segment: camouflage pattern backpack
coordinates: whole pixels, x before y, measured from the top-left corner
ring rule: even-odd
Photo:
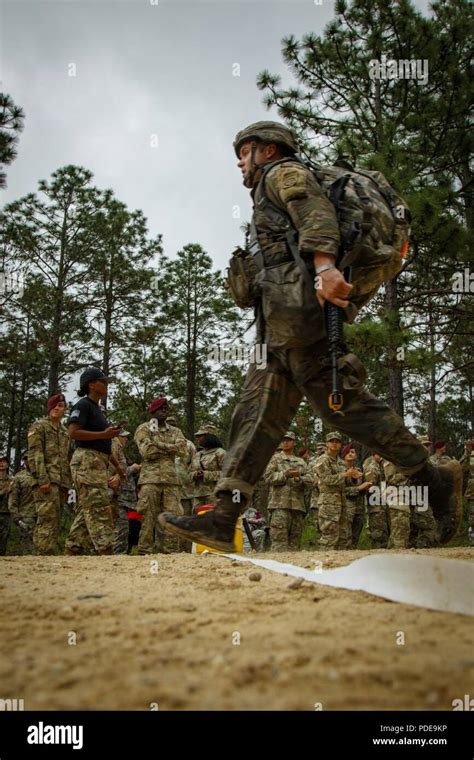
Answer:
[[[388,182],[381,172],[357,169],[342,161],[334,165],[309,167],[322,188],[335,208],[341,235],[341,251],[337,267],[343,271],[350,267],[351,282],[354,286],[350,298],[357,311],[370,301],[383,283],[393,278],[401,271],[409,243],[411,216],[407,205]]]

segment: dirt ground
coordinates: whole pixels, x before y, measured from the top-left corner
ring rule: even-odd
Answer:
[[[149,557],[6,557],[0,559],[0,698],[24,699],[24,710],[187,710],[294,710],[375,709],[452,709],[452,700],[472,694],[474,670],[472,618],[387,601],[364,593],[304,583],[297,589],[290,586],[295,579],[210,554],[203,556],[180,554]],[[315,560],[322,560],[325,567],[344,565],[371,552],[303,552],[262,556],[314,569]],[[474,550],[467,548],[416,551],[473,561]],[[396,644],[398,632],[404,632],[405,645]],[[261,580],[249,579],[254,572],[261,573]]]

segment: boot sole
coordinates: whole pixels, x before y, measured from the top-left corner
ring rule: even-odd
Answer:
[[[193,543],[198,543],[207,547],[219,550],[219,551],[235,553],[236,548],[233,542],[225,542],[215,539],[204,533],[198,533],[194,531],[187,531],[172,524],[167,522],[166,519],[162,519],[163,515],[159,515],[158,519],[161,526],[167,531],[175,534],[181,538]]]

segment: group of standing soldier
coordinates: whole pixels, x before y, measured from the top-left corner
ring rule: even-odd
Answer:
[[[47,402],[47,416],[33,423],[27,435],[28,447],[21,470],[11,479],[6,458],[0,456],[0,554],[5,554],[11,520],[18,526],[22,553],[56,554],[62,513],[73,493],[75,507],[64,550],[66,554],[121,554],[130,550],[130,519],[141,522],[138,541],[138,554],[186,550],[189,545],[162,528],[157,517],[164,512],[180,515],[197,513],[202,506],[212,504],[226,453],[213,425],[204,425],[195,433],[195,443],[186,439],[171,415],[166,397],[154,399],[147,408],[149,419],[137,428],[134,438],[142,463],[128,461],[125,450],[130,433],[121,425],[110,426],[100,403],[110,380],[98,368],[89,368],[81,375],[79,395],[83,396],[72,408],[66,426],[61,423],[67,409],[64,394],[54,394]],[[272,457],[244,513],[256,549],[299,550],[306,520],[315,527],[321,549],[356,549],[365,521],[372,548],[422,548],[438,546],[437,525],[429,505],[410,504],[408,481],[393,464],[374,452],[358,467],[356,447],[351,442],[343,447],[340,432],[328,433],[325,443],[318,443],[314,458],[307,449],[295,454],[296,434],[289,430]],[[469,514],[469,539],[474,542],[474,442],[470,440],[460,461],[464,471]],[[447,441],[435,441],[431,461],[440,465],[451,459],[446,453]],[[384,486],[395,486],[400,497],[387,504],[370,496],[377,490],[381,494]],[[431,450],[429,438],[420,436],[421,443]]]
[[[408,479],[390,462],[375,452],[364,460],[362,467],[358,468],[356,447],[351,442],[342,448],[342,436],[337,432],[328,433],[325,444],[318,444],[315,457],[311,459],[308,450],[302,450],[299,457],[294,454],[296,435],[292,432],[288,432],[267,467],[262,480],[269,486],[268,505],[272,550],[300,549],[305,516],[316,529],[321,549],[354,549],[358,547],[360,537],[365,521],[372,548],[428,548],[439,546],[438,528],[430,505],[425,500],[418,502]],[[469,541],[474,544],[474,442],[469,441],[460,462],[465,474],[465,493],[468,503]],[[432,464],[443,464],[452,459],[446,453],[447,441],[436,441],[433,445]],[[432,444],[426,436],[420,436],[420,440],[429,450]],[[388,487],[392,487],[391,499],[383,499]]]

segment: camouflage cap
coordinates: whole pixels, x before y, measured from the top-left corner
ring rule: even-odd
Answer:
[[[278,122],[270,121],[260,121],[250,125],[238,132],[233,143],[234,150],[238,158],[242,144],[248,141],[255,140],[260,140],[266,143],[273,143],[286,146],[292,153],[298,153],[298,147],[296,138],[292,130],[283,124]]]
[[[325,441],[328,442],[332,440],[337,440],[342,443],[342,437],[340,433],[336,431],[336,432],[327,433]]]
[[[194,435],[195,436],[211,433],[211,434],[216,435],[217,433],[217,427],[213,424],[204,424],[199,427],[199,428]]]
[[[288,431],[283,437],[283,438],[287,438],[292,440],[294,441],[296,440],[296,436],[294,432],[290,431]]]

